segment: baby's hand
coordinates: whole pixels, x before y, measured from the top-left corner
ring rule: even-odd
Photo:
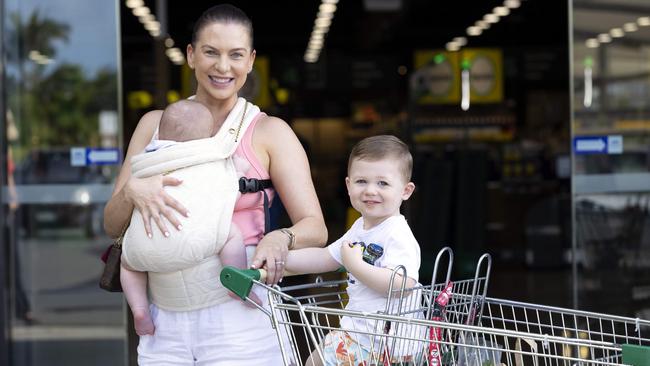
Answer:
[[[347,241],[342,244],[341,249],[341,254],[344,267],[345,267],[349,270],[354,266],[363,261],[363,246],[358,244],[354,244],[348,241]]]

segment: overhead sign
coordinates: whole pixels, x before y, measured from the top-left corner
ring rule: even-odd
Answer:
[[[458,56],[458,52],[449,52],[442,50],[433,50],[429,51],[421,50],[415,52],[414,59],[414,71],[411,76],[409,82],[409,86],[411,97],[418,104],[454,104],[460,102],[460,84],[459,77],[460,73]]]
[[[118,164],[120,161],[120,153],[118,148],[98,148],[78,147],[70,148],[70,162],[72,166],[102,165]]]
[[[621,154],[623,151],[623,137],[620,135],[611,135],[607,136],[587,136],[575,137],[573,143],[574,152],[577,154]]]
[[[470,94],[472,103],[498,103],[503,101],[503,59],[501,50],[488,48],[464,48],[461,55],[462,59],[469,63],[470,79]]]
[[[470,84],[470,95],[471,103],[499,103],[503,101],[503,57],[500,49],[492,48],[464,48],[459,52],[450,52],[443,50],[419,50],[414,53],[414,69],[409,81],[409,91],[412,99],[418,104],[456,104],[461,102],[461,71],[466,63],[469,72]]]

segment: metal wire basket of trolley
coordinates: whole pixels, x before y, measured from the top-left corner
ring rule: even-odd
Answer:
[[[276,332],[285,365],[447,365],[470,366],[503,365],[521,366],[528,365],[620,365],[650,366],[650,321],[491,298],[486,297],[492,258],[484,254],[478,261],[474,278],[457,281],[450,280],[454,252],[445,247],[437,256],[431,285],[392,290],[384,311],[373,313],[345,310],[345,292],[342,287],[346,281],[323,281],[319,279],[314,283],[288,287],[270,287],[263,284],[264,271],[226,268],[221,273],[221,283],[245,300],[253,285],[268,288],[269,308],[257,307],[267,314]],[[337,359],[327,359],[322,352],[329,331],[342,330],[348,335],[350,344],[364,348],[363,359],[353,359],[354,355],[345,355]],[[448,255],[449,261],[446,278],[438,284],[436,276],[443,256]],[[394,273],[406,276],[404,268],[397,268]]]
[[[440,313],[435,309],[441,307],[436,300],[442,295],[448,299],[443,311],[443,321],[505,331],[502,333],[492,333],[476,334],[446,330],[445,338],[477,346],[469,347],[451,344],[456,347],[441,346],[441,357],[453,358],[451,363],[478,365],[503,363],[509,365],[608,365],[615,364],[650,365],[650,321],[634,318],[486,297],[492,258],[486,253],[479,259],[474,279],[453,282],[452,291],[446,294],[443,290],[451,285],[450,277],[454,253],[448,248],[443,248],[437,256],[432,277],[433,286],[425,298],[427,307],[427,319],[437,319]],[[442,282],[437,282],[441,257],[446,254],[449,259],[446,279]]]

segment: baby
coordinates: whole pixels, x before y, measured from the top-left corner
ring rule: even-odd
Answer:
[[[187,141],[208,138],[213,135],[214,124],[211,112],[201,103],[189,100],[182,100],[169,105],[164,111],[159,124],[158,139],[154,138],[145,149],[145,154],[155,151]],[[135,271],[126,268],[123,260],[121,270],[121,282],[124,293],[133,315],[135,330],[138,335],[154,334],[154,325],[149,310],[149,301],[147,295],[147,273]],[[220,259],[223,265],[229,265],[241,268],[246,268],[246,255],[241,234],[236,225],[231,224],[229,235],[219,254]],[[235,168],[240,177],[251,167],[244,159],[237,159],[233,156]],[[234,294],[230,293],[231,297],[237,298]]]

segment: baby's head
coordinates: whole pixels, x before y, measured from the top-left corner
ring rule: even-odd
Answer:
[[[407,145],[398,138],[391,135],[379,135],[366,138],[357,143],[353,148],[350,154],[348,164],[348,175],[350,175],[354,162],[358,160],[376,162],[384,162],[388,163],[395,162],[398,170],[398,174],[403,178],[403,183],[409,182],[411,178],[413,162],[411,154]]]
[[[162,115],[159,127],[159,134],[158,138],[162,140],[171,140],[181,142],[198,139],[207,138],[211,136],[214,125],[212,115],[208,108],[199,102],[188,100],[181,100],[167,106]]]

